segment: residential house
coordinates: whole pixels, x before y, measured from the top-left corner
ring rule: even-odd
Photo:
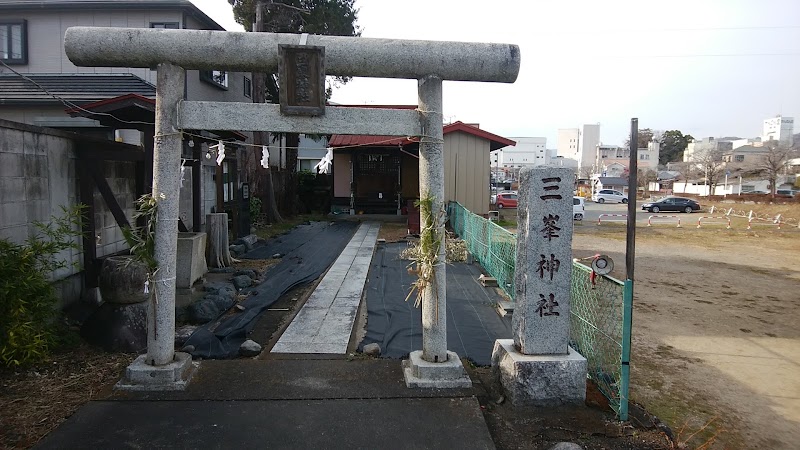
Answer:
[[[597,192],[603,189],[612,189],[623,193],[627,193],[628,183],[628,179],[621,177],[615,177],[593,176],[591,180],[593,192]]]
[[[126,221],[132,222],[135,198],[151,191],[154,124],[156,70],[136,68],[77,67],[66,57],[63,37],[68,27],[77,26],[223,30],[220,25],[187,0],[2,0],[0,4],[0,118],[10,121],[0,131],[5,136],[30,135],[57,136],[46,141],[70,142],[58,148],[36,148],[43,155],[27,155],[27,140],[13,148],[0,148],[4,161],[15,161],[6,172],[16,171],[11,180],[27,185],[28,159],[36,159],[37,174],[50,170],[70,174],[63,183],[71,194],[68,198],[50,193],[50,199],[34,199],[37,210],[23,216],[28,223],[48,219],[37,211],[77,201],[90,205],[95,211],[83,250],[88,257],[82,266],[88,273],[99,264],[99,259],[127,249],[120,230]],[[239,165],[244,150],[232,143],[248,140],[248,134],[189,130],[193,135],[184,139],[179,229],[200,231],[207,212],[232,211],[234,219],[233,234],[238,234],[236,214],[241,207]],[[250,102],[252,88],[249,74],[218,71],[186,70],[184,98],[194,100]],[[222,139],[228,141],[225,160],[217,166],[209,147]],[[13,230],[0,223],[0,235],[21,238],[18,225]],[[27,189],[10,201],[12,206],[28,204]],[[65,138],[62,131],[78,132],[77,138]],[[84,287],[92,287],[96,280],[87,275]],[[37,183],[47,193],[48,179]],[[87,179],[94,184],[83,185]],[[113,141],[134,145],[124,146]]]
[[[333,195],[332,212],[369,213],[408,213],[413,207],[413,202],[419,198],[419,142],[417,138],[383,136],[333,135],[329,144],[333,149]],[[474,126],[459,121],[443,127],[444,141],[445,201],[457,201],[469,210],[479,214],[487,213],[490,203],[490,152],[515,145],[515,141],[491,133]],[[416,108],[416,106],[396,106],[395,108]]]
[[[155,69],[92,67],[76,67],[67,57],[63,45],[65,30],[72,26],[223,30],[225,29],[187,0],[5,0],[0,3],[0,60],[9,67],[0,66],[0,118],[38,126],[61,129],[152,148],[153,123],[156,76]],[[185,140],[184,159],[202,167],[202,193],[198,184],[193,194],[192,170],[185,171],[186,182],[181,193],[181,225],[198,230],[207,212],[235,209],[240,186],[238,157],[243,149],[227,144],[226,160],[218,167],[214,163],[214,158],[204,158],[209,146],[220,139],[242,141],[248,138],[249,134],[195,130],[196,134],[203,136]],[[187,70],[185,76],[185,99],[197,100],[250,102],[252,95],[252,84],[248,73]],[[196,202],[200,211],[192,211]],[[149,190],[149,179],[143,191]]]
[[[596,154],[595,165],[595,171],[603,176],[612,177],[619,177],[627,175],[630,162],[630,149],[611,145],[598,145]],[[660,142],[654,140],[647,143],[647,147],[637,149],[637,166],[639,170],[657,170],[660,150]]]

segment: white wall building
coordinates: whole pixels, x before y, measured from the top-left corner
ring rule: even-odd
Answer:
[[[720,153],[733,150],[733,141],[722,139],[716,139],[713,137],[707,137],[709,138],[696,139],[686,145],[687,147],[684,152],[683,159],[684,162],[688,162],[692,161],[696,152],[701,157],[706,151],[720,152]]]
[[[575,159],[578,152],[579,144],[580,130],[577,128],[558,129],[557,149],[557,153],[555,156]]]
[[[550,163],[550,157],[546,145],[546,137],[511,137],[518,143],[513,147],[508,147],[499,151],[500,155],[499,163],[501,167],[508,168],[519,168],[527,166],[536,166],[545,165]]]
[[[580,144],[575,159],[578,161],[579,171],[592,168],[595,163],[597,148],[600,143],[600,124],[584,124],[582,130],[580,137]]]
[[[791,147],[793,144],[794,119],[791,117],[785,117],[778,115],[778,116],[764,120],[763,125],[762,141],[775,140],[779,142],[780,144]]]

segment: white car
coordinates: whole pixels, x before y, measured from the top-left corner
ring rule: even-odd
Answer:
[[[584,216],[585,206],[585,199],[581,197],[577,196],[573,196],[573,220],[582,221]]]
[[[628,199],[626,195],[621,192],[615,190],[609,189],[604,189],[597,192],[592,196],[592,200],[597,203],[604,203],[608,202],[621,203],[625,204],[628,203]]]

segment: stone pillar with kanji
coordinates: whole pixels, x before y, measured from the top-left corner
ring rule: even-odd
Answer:
[[[573,201],[574,172],[568,168],[541,166],[523,169],[520,174],[517,244],[515,274],[515,305],[512,319],[513,339],[496,340],[492,358],[492,371],[514,405],[548,406],[583,403],[585,398],[587,363],[585,358],[569,347],[572,261]]]

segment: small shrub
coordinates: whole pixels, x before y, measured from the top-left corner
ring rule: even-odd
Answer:
[[[249,201],[249,209],[251,220],[254,220],[261,215],[262,205],[262,200],[254,195],[251,195]]]
[[[52,217],[49,223],[35,223],[38,232],[21,244],[15,244],[6,239],[0,239],[0,366],[15,367],[39,361],[45,358],[58,342],[57,336],[54,332],[56,311],[55,306],[57,299],[49,277],[53,271],[67,267],[66,261],[56,259],[58,252],[78,246],[74,238],[78,236],[84,207],[79,205],[70,209],[62,208],[64,214],[60,217]]]

